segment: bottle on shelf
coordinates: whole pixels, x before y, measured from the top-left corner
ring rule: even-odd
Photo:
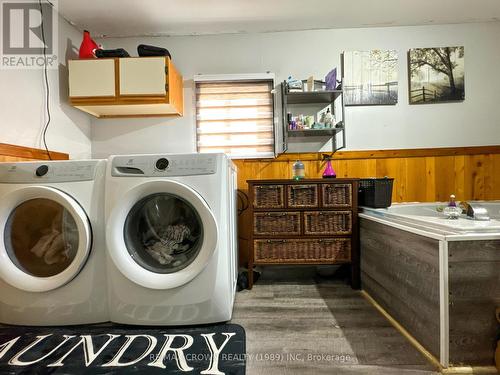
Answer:
[[[287,121],[289,129],[290,130],[295,130],[296,126],[296,124],[291,113],[289,111],[287,114]]]
[[[326,113],[325,116],[324,120],[325,128],[333,128],[333,116],[330,111],[330,108],[328,108]]]
[[[299,114],[298,118],[297,119],[297,129],[302,130],[303,130],[305,126],[304,125],[304,116],[303,114]]]

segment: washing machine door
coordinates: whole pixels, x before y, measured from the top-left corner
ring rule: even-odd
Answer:
[[[137,284],[150,289],[169,289],[178,287],[190,281],[203,271],[213,255],[217,244],[218,232],[216,221],[210,207],[200,194],[187,185],[174,181],[156,180],[141,184],[130,190],[121,200],[117,201],[107,221],[107,243],[109,253],[114,263],[124,276]]]
[[[13,191],[3,196],[0,205],[0,277],[7,283],[19,289],[31,292],[44,292],[56,289],[66,284],[76,276],[84,265],[90,252],[92,241],[91,228],[89,220],[85,212],[78,202],[66,193],[54,188],[43,186],[31,186]]]

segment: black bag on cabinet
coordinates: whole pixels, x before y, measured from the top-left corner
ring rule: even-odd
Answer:
[[[130,56],[127,51],[122,48],[117,48],[119,49],[108,49],[110,50],[102,49],[97,49],[95,52],[96,57],[98,58],[102,58],[123,57],[128,57]]]
[[[138,55],[141,57],[162,56],[166,56],[170,58],[171,60],[171,56],[168,50],[164,48],[142,44],[137,47]]]

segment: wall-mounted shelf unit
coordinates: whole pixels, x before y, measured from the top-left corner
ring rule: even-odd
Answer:
[[[340,127],[336,128],[320,129],[296,130],[288,130],[288,136],[291,137],[298,137],[319,136],[326,136],[330,137],[335,135],[338,133],[343,132],[344,129]]]
[[[327,103],[331,103],[335,101],[338,97],[342,95],[343,91],[341,90],[334,90],[332,91],[325,91],[303,92],[287,92],[287,103],[290,104]]]
[[[68,61],[69,77],[69,98],[71,105],[98,118],[115,117],[183,116],[183,78],[170,59],[166,57],[133,57],[131,58],[117,58],[73,60]]]
[[[310,137],[320,137],[332,140],[332,153],[345,147],[345,115],[342,85],[341,83],[337,89],[329,91],[317,91],[301,92],[290,91],[285,80],[281,85],[282,111],[283,141],[283,149],[286,153],[289,149],[289,138],[293,138],[297,142],[302,136],[306,141]],[[305,129],[295,130],[289,129],[289,125],[287,121],[287,113],[298,114],[293,110],[301,106],[312,106],[318,109],[328,105],[336,120],[335,128],[313,129]]]

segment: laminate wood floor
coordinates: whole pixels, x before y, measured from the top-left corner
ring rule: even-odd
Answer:
[[[315,267],[264,267],[262,276],[251,291],[247,290],[237,293],[232,322],[239,324],[245,328],[247,341],[247,374],[251,375],[270,374],[274,375],[287,374],[324,374],[423,375],[438,374],[435,369],[379,312],[362,297],[359,291],[354,291],[344,281],[316,276]]]

